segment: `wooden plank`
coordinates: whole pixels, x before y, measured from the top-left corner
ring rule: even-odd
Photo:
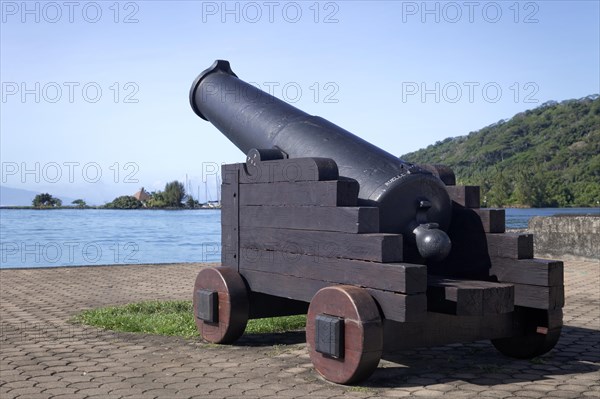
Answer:
[[[326,158],[295,158],[293,159],[287,159],[258,162],[254,165],[241,164],[233,164],[223,165],[222,170],[223,184],[231,184],[230,175],[232,175],[235,169],[239,170],[239,184],[267,183],[282,182],[317,181],[338,180],[339,176],[337,165],[332,159]]]
[[[221,219],[221,262],[223,266],[231,267],[239,271],[239,255],[240,249],[239,242],[239,184],[237,184],[237,175],[234,173],[230,173],[230,184],[226,185],[222,185],[222,197],[224,202],[222,206]]]
[[[379,208],[375,207],[323,207],[301,206],[240,206],[240,226],[251,227],[285,228],[307,230],[334,231],[352,233],[379,233]]]
[[[234,164],[221,164],[221,171],[222,185],[236,184],[237,185],[239,181],[239,171],[241,167],[242,163],[238,163]]]
[[[236,207],[236,202],[239,204],[239,201],[236,201],[238,192],[238,186],[229,184],[230,185],[221,184],[221,223],[229,226],[233,226],[237,221],[233,219],[234,211],[234,207]]]
[[[513,284],[507,284],[488,282],[477,282],[480,283],[491,284],[483,292],[483,314],[500,314],[512,312],[514,310],[515,296],[514,292],[515,292]]]
[[[334,206],[356,206],[359,187],[357,180],[347,179],[343,180],[320,181],[316,182],[310,181],[288,182],[245,184],[241,185],[240,196],[240,205],[245,206],[253,205],[258,206]]]
[[[276,296],[255,292],[249,292],[249,299],[250,309],[249,318],[253,319],[294,315],[302,314],[306,314],[308,310],[308,303],[303,301],[298,301],[287,298],[276,297]]]
[[[241,273],[252,292],[257,292],[300,301],[309,302],[319,289],[335,284],[330,282],[311,279],[303,277],[286,276],[282,274],[257,271],[244,269]]]
[[[403,322],[419,322],[425,319],[427,311],[427,298],[425,294],[414,294],[408,295],[373,289],[366,289],[371,294],[378,304],[385,319]]]
[[[234,221],[232,219],[233,212],[232,207],[223,207],[221,211],[221,262],[223,266],[234,267],[237,271],[237,266],[239,249],[238,242],[239,244],[238,231],[239,227],[233,225]]]
[[[533,247],[533,235],[529,234],[513,233],[505,233],[503,234],[486,234],[487,245],[490,258],[528,259],[532,259],[534,250]]]
[[[480,186],[465,186],[447,185],[446,189],[452,201],[467,208],[480,208]]]
[[[433,311],[441,313],[470,316],[474,316],[486,314],[500,314],[514,311],[514,289],[512,284],[504,284],[482,281],[449,279],[436,276],[428,276],[427,299],[428,297],[428,311]]]
[[[519,260],[497,257],[491,258],[492,264],[490,271],[490,276],[495,276],[498,281],[542,286],[555,286],[564,284],[564,267],[562,261],[542,259],[525,259]]]
[[[425,347],[438,346],[453,343],[462,343],[494,338],[500,338],[510,336],[514,334],[513,312],[501,314],[485,314],[481,316],[458,316],[431,312],[427,312],[425,321],[417,323],[399,323],[395,321],[385,320],[384,325],[384,358],[392,360],[394,351]]]
[[[309,302],[320,289],[329,286],[336,285],[329,282],[300,277],[288,276],[276,273],[268,273],[259,271],[245,270],[241,273],[253,292],[260,292],[276,296]],[[406,295],[378,290],[372,289],[366,289],[375,299],[381,308],[384,318],[400,322],[409,321],[420,321],[425,317],[426,311],[426,298],[424,294]]]
[[[480,209],[473,209],[479,216],[481,220],[485,233],[505,233],[505,209],[500,209],[482,208]]]
[[[565,302],[564,297],[564,285],[548,287],[520,284],[514,284],[515,290],[515,305],[540,309],[555,309],[562,308]]]
[[[427,295],[427,308],[429,312],[433,312],[456,315],[466,315],[470,316],[483,314],[483,291],[475,288],[460,288],[456,286],[447,284],[442,278],[436,278],[432,279],[433,276],[429,276],[428,280]]]
[[[371,288],[407,294],[424,293],[427,287],[427,267],[423,265],[400,263],[378,263],[365,261],[335,258],[323,258],[311,255],[293,254],[276,251],[263,251],[251,249],[243,249],[240,258],[240,271],[252,270],[298,277],[310,276],[311,279],[320,280],[330,283],[357,285],[367,288]]]
[[[398,234],[377,233],[371,234],[352,234],[336,232],[301,230],[247,227],[240,227],[240,247],[254,249],[306,254],[330,258],[339,258],[363,260],[386,263],[403,261],[403,242],[402,235]]]

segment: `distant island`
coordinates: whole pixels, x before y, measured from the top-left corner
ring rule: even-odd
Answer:
[[[183,183],[176,180],[166,184],[164,191],[158,191],[149,193],[142,187],[139,191],[132,195],[125,195],[117,197],[112,201],[100,206],[90,206],[82,199],[73,200],[70,205],[65,206],[60,198],[56,197],[49,193],[44,193],[36,194],[32,200],[32,206],[2,206],[0,209],[108,209],[158,209],[169,210],[192,209],[221,209],[220,201],[209,201],[206,203],[201,203],[191,195],[186,193]]]

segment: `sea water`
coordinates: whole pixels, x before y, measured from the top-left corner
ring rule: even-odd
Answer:
[[[0,209],[0,268],[112,265],[194,262],[219,262],[221,257],[220,228],[220,210],[124,210],[68,209],[46,210],[22,209]],[[530,218],[534,216],[548,216],[556,214],[599,214],[598,208],[570,208],[510,209],[506,210],[506,228],[526,228]]]

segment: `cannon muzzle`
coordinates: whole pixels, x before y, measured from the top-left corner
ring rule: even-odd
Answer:
[[[227,61],[218,60],[195,79],[190,91],[190,103],[195,113],[202,118],[209,121],[242,151],[246,154],[253,149],[279,149],[291,158],[312,157],[331,158],[337,163],[340,175],[357,180],[360,186],[359,193],[360,205],[380,207],[380,228],[382,232],[399,233],[415,245],[424,259],[441,260],[449,253],[451,244],[445,232],[449,227],[452,209],[450,199],[441,180],[417,165],[405,162],[321,117],[310,115],[238,78]]]

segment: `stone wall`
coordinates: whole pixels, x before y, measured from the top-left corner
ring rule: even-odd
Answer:
[[[536,256],[546,255],[550,255],[560,259],[561,256],[568,255],[579,257],[591,258],[600,260],[600,215],[594,216],[558,215],[560,216],[542,217],[533,217],[529,222],[528,231],[534,234],[534,248]]]

